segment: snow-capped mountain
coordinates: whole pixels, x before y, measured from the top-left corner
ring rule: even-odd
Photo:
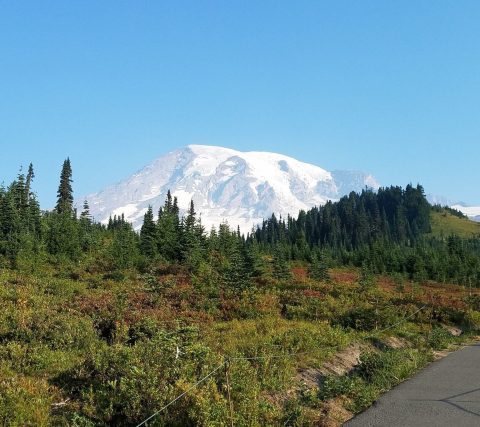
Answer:
[[[330,199],[336,199],[352,191],[359,191],[367,186],[378,190],[379,184],[371,175],[360,172],[342,171],[329,172],[319,167],[280,154],[264,152],[244,152],[214,146],[190,145],[184,148],[166,154],[132,176],[95,194],[89,195],[77,201],[79,209],[85,198],[89,203],[91,213],[97,221],[106,222],[110,216],[123,214],[138,230],[149,204],[157,211],[163,205],[168,189],[177,197],[180,209],[187,209],[191,199],[207,230],[213,225],[226,221],[233,227],[240,226],[242,232],[249,232],[253,226],[273,214],[285,216],[289,214],[296,216],[300,210],[323,204]]]
[[[467,206],[463,204],[456,204],[452,206],[450,206],[454,209],[458,210],[462,212],[466,215],[472,220],[480,222],[480,207]]]

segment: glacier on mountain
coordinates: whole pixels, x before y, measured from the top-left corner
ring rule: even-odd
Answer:
[[[160,157],[132,176],[97,193],[85,196],[76,203],[79,208],[85,199],[89,202],[91,215],[98,221],[106,224],[110,216],[124,214],[137,230],[142,224],[143,216],[150,204],[156,212],[163,205],[168,189],[177,197],[180,209],[185,211],[192,199],[206,229],[226,221],[233,227],[239,227],[245,234],[273,213],[278,216],[297,215],[299,211],[323,204],[328,200],[335,200],[352,191],[360,191],[366,187],[377,190],[380,186],[373,176],[361,172],[343,171],[329,171],[284,155],[266,152],[244,152],[216,146],[190,145]]]

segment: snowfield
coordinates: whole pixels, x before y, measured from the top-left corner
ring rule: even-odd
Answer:
[[[211,226],[226,221],[233,227],[239,227],[246,234],[257,224],[274,213],[278,216],[297,215],[299,211],[323,204],[328,200],[335,200],[351,191],[360,191],[366,187],[378,189],[379,184],[371,175],[360,172],[344,171],[330,172],[312,164],[305,163],[284,155],[266,152],[243,152],[216,146],[190,145],[160,157],[134,175],[97,193],[88,195],[78,200],[76,204],[80,210],[84,199],[88,200],[92,214],[98,222],[107,223],[110,216],[124,214],[137,230],[141,225],[144,213],[150,204],[156,212],[163,205],[168,189],[178,198],[180,210],[187,210],[191,199],[195,204],[196,211],[201,215],[202,223],[208,231]]]

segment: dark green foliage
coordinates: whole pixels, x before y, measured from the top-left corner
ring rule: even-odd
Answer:
[[[271,269],[274,278],[287,279],[291,277],[289,261],[310,261],[309,274],[313,279],[328,281],[327,262],[330,267],[342,265],[368,266],[370,273],[398,274],[422,284],[425,280],[448,281],[472,287],[480,286],[480,239],[451,236],[438,238],[430,237],[430,214],[432,209],[427,202],[421,186],[381,188],[377,193],[366,190],[359,194],[352,193],[335,203],[329,202],[323,206],[300,212],[296,219],[289,216],[285,219],[272,216],[245,238],[222,224],[207,237],[192,201],[185,216],[180,218],[177,200],[168,192],[164,205],[155,219],[152,209],[148,209],[138,238],[122,215],[111,218],[106,229],[91,218],[86,200],[78,220],[73,206],[72,171],[69,158],[62,166],[56,211],[43,213],[31,188],[35,174],[31,164],[26,176],[20,172],[16,180],[7,188],[0,189],[0,254],[3,258],[2,264],[15,266],[19,258],[33,259],[46,253],[75,260],[88,256],[103,268],[109,265],[119,268],[145,267],[154,262],[174,262],[186,266],[190,272],[195,272],[202,263],[209,263],[222,278],[226,288],[246,288],[252,279],[269,269],[267,260],[272,258]],[[361,280],[362,289],[368,288],[366,281]]]
[[[111,260],[111,263],[114,269],[126,269],[134,267],[138,260],[139,252],[138,237],[132,228],[131,224],[124,221],[116,221],[114,227],[112,227],[113,238],[108,250],[108,254]]]
[[[80,216],[80,220],[85,223],[87,224],[91,224],[92,223],[92,219],[90,213],[90,208],[87,200],[85,200],[83,205],[83,209]]]
[[[299,213],[297,220],[289,216],[286,221],[273,216],[267,220],[249,236],[248,242],[255,241],[262,250],[274,255],[278,244],[281,244],[289,259],[315,261],[315,254],[320,249],[327,255],[334,265],[353,265],[359,267],[367,264],[371,273],[397,273],[421,283],[426,280],[449,281],[470,286],[480,286],[480,240],[477,236],[467,239],[454,236],[443,238],[430,237],[430,218],[431,208],[425,198],[423,188],[419,185],[415,187],[408,185],[405,190],[399,187],[382,188],[376,193],[366,190],[359,194],[352,193],[335,203],[329,201],[323,206]],[[313,273],[313,265],[309,274]]]
[[[4,255],[14,267],[20,252],[24,253],[26,257],[37,253],[40,248],[40,241],[42,234],[41,214],[39,205],[35,195],[31,190],[31,184],[34,176],[32,164],[30,166],[26,183],[24,175],[20,173],[15,181],[9,186],[7,190],[0,188],[0,255]]]
[[[380,188],[377,193],[365,189],[361,194],[352,193],[342,198],[337,203],[328,202],[323,206],[300,213],[297,219],[289,217],[286,222],[282,220],[277,220],[275,216],[264,222],[262,227],[255,231],[255,239],[260,243],[267,243],[288,242],[295,245],[300,253],[307,251],[307,246],[322,246],[327,245],[334,248],[357,249],[381,239],[392,242],[401,243],[416,241],[421,235],[430,231],[430,206],[426,200],[422,186],[415,187],[408,185],[404,191],[401,187]]]
[[[180,259],[180,228],[179,215],[176,198],[172,199],[170,191],[168,191],[166,200],[163,208],[160,209],[157,224],[157,239],[158,251],[161,256],[167,260],[172,261]]]
[[[326,282],[330,282],[330,277],[328,272],[328,268],[325,254],[321,251],[320,254],[314,253],[312,257],[311,263],[309,269],[309,276],[317,280]]]
[[[224,282],[226,287],[239,293],[249,287],[251,272],[247,263],[246,251],[244,245],[238,237],[234,236],[237,241],[233,245],[228,257],[228,263],[224,273]]]
[[[140,252],[148,258],[152,259],[156,256],[157,252],[157,233],[156,226],[154,221],[152,208],[153,207],[149,206],[147,211],[144,216],[144,221],[140,233]]]
[[[358,283],[362,291],[369,291],[375,288],[376,285],[374,276],[371,267],[366,263],[365,262],[362,266]]]
[[[441,350],[447,347],[447,346],[451,341],[452,336],[446,329],[439,327],[435,327],[430,333],[428,337],[428,345],[435,350]]]
[[[48,252],[53,255],[61,256],[65,256],[72,259],[79,258],[81,249],[80,240],[80,229],[78,221],[69,213],[65,212],[63,213],[51,212],[46,217],[47,232],[46,239],[46,244]]]
[[[71,214],[73,210],[73,203],[72,174],[72,170],[70,160],[67,158],[64,162],[62,168],[59,187],[57,193],[57,200],[56,209],[57,213],[62,214]]]
[[[16,207],[12,192],[11,191],[0,193],[0,253],[5,256],[11,261],[14,261],[20,249],[21,222],[19,213]]]
[[[99,239],[99,227],[93,223],[88,202],[89,201],[85,200],[79,221],[79,237],[81,249],[84,253],[88,252],[98,243]]]
[[[452,208],[448,206],[442,206],[438,204],[432,206],[432,210],[436,212],[443,213],[445,214],[445,212],[450,213],[450,214],[459,218],[466,219],[469,217],[462,212],[458,210]]]
[[[274,277],[278,279],[287,279],[291,278],[291,273],[289,265],[285,254],[285,250],[280,245],[276,245],[273,255],[272,264],[273,271],[272,272]]]
[[[361,331],[369,331],[384,328],[394,324],[400,320],[397,311],[394,309],[386,307],[377,307],[370,305],[358,305],[347,312],[342,316],[340,316],[336,322],[345,328],[350,328]]]
[[[180,239],[181,245],[181,260],[185,262],[189,269],[193,271],[198,267],[204,255],[204,249],[206,246],[206,242],[204,230],[199,219],[197,219],[197,215],[194,206],[193,199],[188,210],[186,217],[182,218]]]

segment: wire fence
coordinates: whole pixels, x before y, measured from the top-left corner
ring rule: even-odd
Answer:
[[[308,352],[298,352],[294,353],[289,353],[269,355],[246,357],[229,357],[225,358],[224,362],[220,364],[214,369],[182,393],[135,427],[141,427],[147,425],[147,423],[159,415],[176,402],[192,391],[201,384],[206,381],[223,368],[227,366],[232,362],[243,360],[247,361],[258,360],[275,359],[289,357],[293,357],[310,354]],[[425,304],[417,310],[406,317],[395,323],[374,333],[382,333],[392,329],[404,323],[426,308],[429,304]],[[338,346],[328,346],[334,348]]]

